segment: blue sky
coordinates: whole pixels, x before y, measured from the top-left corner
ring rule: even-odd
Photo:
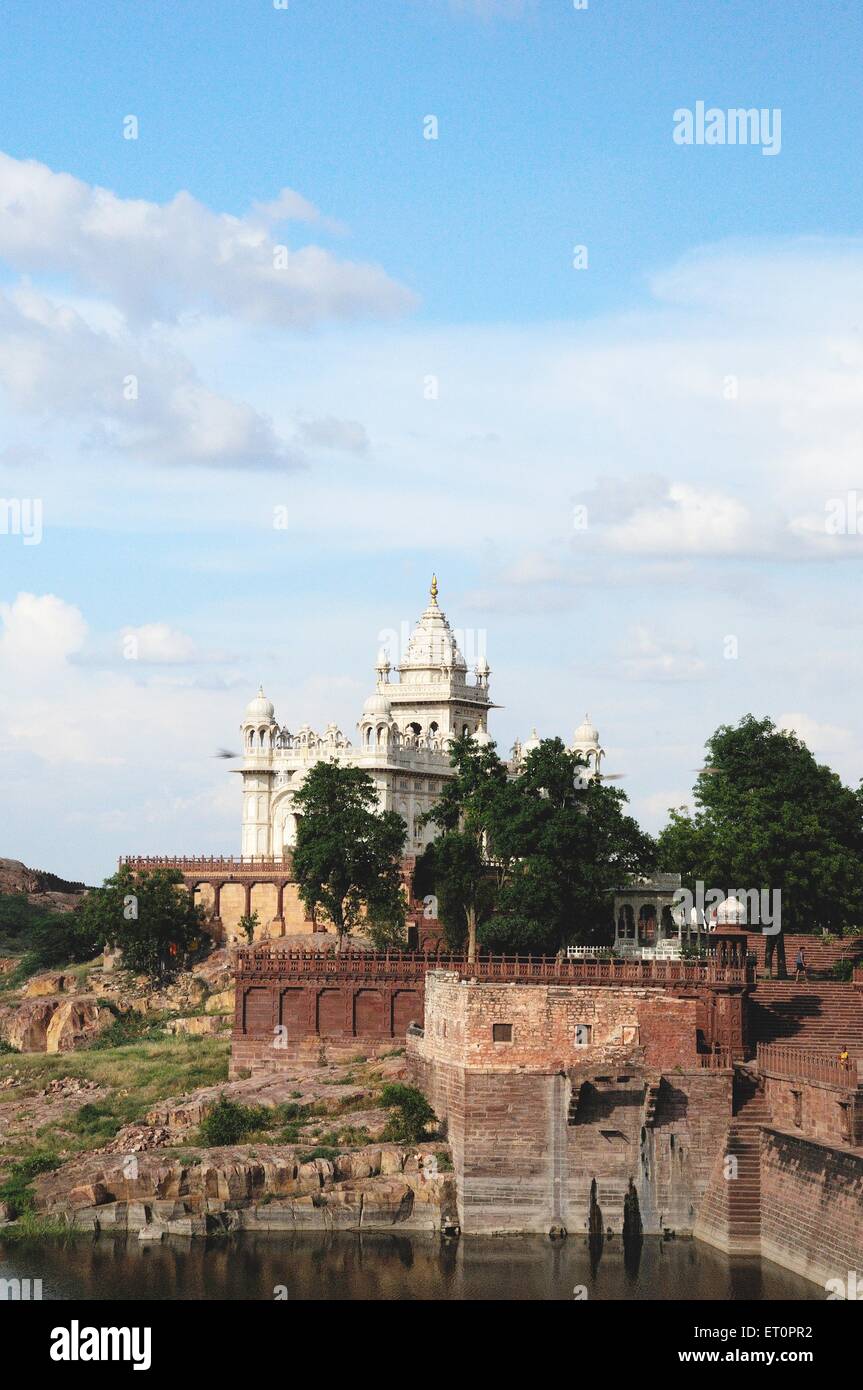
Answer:
[[[262,678],[284,723],[340,721],[349,736],[371,680],[379,633],[416,618],[434,567],[452,625],[487,643],[501,747],[530,732],[569,734],[589,707],[638,816],[653,830],[687,794],[708,733],[752,708],[793,726],[850,781],[863,774],[855,692],[860,677],[859,532],[826,530],[827,509],[860,487],[863,292],[859,180],[861,11],[851,0],[722,3],[540,0],[291,0],[284,12],[261,0],[63,6],[35,0],[4,12],[0,85],[0,497],[41,500],[45,520],[39,545],[0,533],[0,747],[4,798],[18,809],[0,852],[77,876],[101,877],[121,851],[236,850],[240,831],[235,781],[208,754],[233,740],[245,701]],[[675,145],[672,113],[696,105],[781,109],[781,148]],[[123,659],[123,634],[139,634],[139,660]],[[290,271],[272,270],[273,247],[289,248]],[[589,267],[573,269],[573,246],[587,246]],[[138,139],[122,138],[126,116],[138,118]],[[427,116],[438,118],[438,139],[422,138]]]

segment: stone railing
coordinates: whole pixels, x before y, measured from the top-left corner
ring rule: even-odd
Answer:
[[[234,954],[234,966],[237,977],[255,976],[300,978],[325,976],[339,979],[374,978],[408,978],[423,979],[428,970],[434,968],[456,968],[464,962],[460,960],[448,966],[449,958],[417,953],[344,951],[338,954],[327,951],[280,950],[276,945],[238,947]]]
[[[713,1052],[698,1054],[697,1064],[700,1068],[714,1070],[724,1070],[731,1069],[734,1065],[731,1053],[723,1048]]]
[[[746,968],[717,965],[711,962],[673,961],[566,961],[557,957],[519,956],[481,956],[471,964],[458,955],[389,952],[385,953],[348,951],[340,954],[281,950],[274,944],[238,948],[236,954],[237,974],[276,976],[324,975],[341,977],[410,975],[418,978],[435,969],[456,971],[462,979],[585,984],[718,984],[745,985],[751,977]]]
[[[120,857],[119,863],[121,867],[125,865],[138,869],[157,868],[175,868],[185,872],[195,872],[199,871],[228,872],[258,868],[269,869],[282,868],[290,864],[290,856],[283,858],[268,856],[139,856],[127,855]]]
[[[628,984],[649,983],[718,983],[744,985],[752,976],[746,967],[721,966],[709,961],[641,960],[562,960],[557,957],[503,956],[480,957],[472,965],[465,962],[457,967],[462,978],[563,982],[591,984],[612,983]]]
[[[858,1082],[857,1059],[853,1057],[845,1064],[837,1057],[780,1044],[758,1044],[757,1048],[757,1062],[759,1073],[791,1080],[815,1080],[851,1090],[856,1089]]]

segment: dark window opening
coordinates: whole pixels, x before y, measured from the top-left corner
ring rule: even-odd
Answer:
[[[493,1026],[493,1040],[495,1043],[502,1042],[512,1042],[512,1023],[495,1023]]]

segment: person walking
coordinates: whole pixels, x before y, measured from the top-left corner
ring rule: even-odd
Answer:
[[[801,974],[805,983],[807,980],[805,954],[804,948],[802,946],[798,948],[795,963],[795,983],[799,983]]]

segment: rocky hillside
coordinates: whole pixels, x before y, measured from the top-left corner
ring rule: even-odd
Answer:
[[[85,884],[66,880],[50,872],[31,869],[20,861],[0,857],[0,894],[23,894],[31,904],[57,911],[70,911],[74,909],[88,890]]]

